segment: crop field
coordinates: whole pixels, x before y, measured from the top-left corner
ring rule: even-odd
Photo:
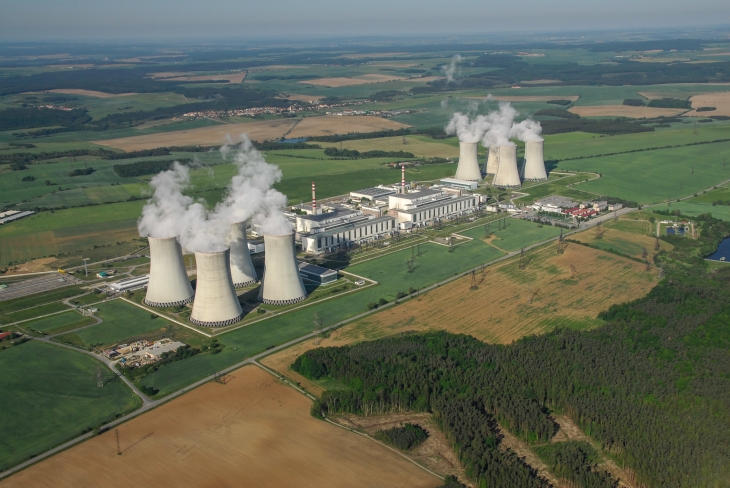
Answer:
[[[29,330],[33,330],[51,334],[59,333],[68,330],[93,324],[95,323],[95,318],[80,315],[78,312],[72,311],[67,312],[43,318],[22,324],[23,328]]]
[[[655,248],[656,242],[656,224],[646,221],[637,221],[625,219],[621,219],[617,221],[612,220],[602,225],[600,230],[593,229],[573,235],[570,238],[604,250],[614,250],[622,254],[644,260],[643,249],[647,250],[648,261],[653,262],[652,256],[658,252]],[[673,246],[664,241],[659,240],[660,250],[670,251]],[[600,231],[604,231],[599,238]]]
[[[262,141],[278,139],[296,123],[296,119],[273,119],[269,120],[229,124],[219,124],[214,126],[185,130],[179,130],[107,140],[93,141],[97,144],[129,151],[169,146],[198,145],[219,145],[225,143],[228,137],[235,139],[242,133],[247,133],[252,140]],[[319,135],[342,134],[352,132],[370,132],[379,130],[398,129],[405,125],[390,120],[371,116],[344,117],[322,116],[322,117],[305,117],[288,136],[293,138]]]
[[[674,203],[669,207],[663,206],[662,209],[675,210],[680,210],[683,215],[691,216],[695,216],[706,213],[710,213],[713,217],[721,219],[726,221],[730,221],[730,206],[724,205],[720,205],[714,206],[703,203],[695,203],[692,198],[690,200]]]
[[[656,108],[646,107],[637,107],[622,105],[602,105],[598,106],[578,106],[570,108],[569,111],[577,114],[583,117],[624,117],[635,118],[670,117],[678,115],[686,111],[685,109]]]
[[[532,244],[546,240],[560,235],[560,228],[555,227],[548,225],[544,226],[523,220],[508,218],[506,220],[507,228],[499,229],[496,222],[490,223],[489,230],[494,237],[489,244],[503,251],[510,252],[519,250]],[[484,225],[465,232],[458,233],[479,240],[484,238],[485,234]]]
[[[601,178],[579,185],[582,190],[615,197],[646,204],[655,203],[690,195],[730,179],[730,166],[725,162],[730,156],[730,143],[701,145],[592,158],[561,162],[559,167],[569,170],[598,172],[602,174]]]
[[[730,93],[726,91],[724,92],[703,94],[692,96],[690,99],[692,106],[695,110],[687,113],[687,116],[705,117],[710,116],[730,116]],[[715,107],[716,110],[699,112],[696,109],[700,107]]]
[[[122,341],[130,342],[142,338],[159,335],[162,329],[166,328],[170,323],[162,317],[157,316],[153,318],[151,313],[122,300],[112,300],[107,302],[97,305],[99,311],[96,315],[103,320],[101,324],[75,332],[58,336],[58,341],[72,344],[87,348],[91,347],[104,348]]]
[[[396,307],[387,309],[336,330],[328,338],[323,340],[321,346],[339,346],[365,340],[374,340],[385,336],[408,331],[422,332],[440,330],[467,334],[490,343],[509,343],[527,335],[544,333],[559,327],[578,329],[584,329],[600,325],[597,315],[611,305],[635,299],[645,295],[658,281],[656,269],[647,273],[641,264],[625,258],[571,243],[563,255],[557,255],[552,245],[530,253],[526,269],[519,269],[519,259],[513,259],[486,269],[486,273],[476,272],[477,290],[471,290],[472,279],[469,275]],[[322,392],[321,387],[289,370],[288,366],[303,352],[314,347],[313,341],[309,340],[263,359],[263,363],[299,381],[313,392]],[[575,266],[578,275],[573,276],[571,266]]]
[[[342,144],[342,149],[357,150],[362,152],[372,150],[395,151],[404,151],[413,153],[416,157],[424,157],[429,158],[434,157],[451,158],[458,157],[459,153],[458,147],[423,136],[410,135],[412,136],[405,136],[406,144],[403,143],[404,137],[391,137],[343,141]],[[340,143],[322,143],[318,143],[323,147],[340,147]]]
[[[173,479],[178,487],[219,486],[285,486],[318,487],[324,484],[338,487],[381,486],[438,487],[443,481],[420,469],[381,444],[309,416],[310,399],[290,388],[279,384],[274,377],[257,367],[247,366],[232,373],[226,385],[208,383],[154,410],[123,424],[118,429],[122,456],[117,455],[115,431],[107,432],[27,469],[3,482],[8,488],[26,486],[42,487],[75,486],[114,487],[119,485],[119,472],[133,472],[151,486],[165,486]]]
[[[141,407],[141,400],[135,395],[106,368],[102,366],[105,383],[103,388],[97,388],[96,373],[97,361],[83,354],[61,347],[31,341],[19,346],[8,348],[0,353],[0,369],[3,373],[0,377],[0,404],[3,414],[0,419],[0,470],[5,469],[66,441],[99,424]]]
[[[321,78],[303,81],[298,83],[312,85],[319,85],[327,87],[338,87],[354,85],[368,84],[391,81],[399,81],[405,79],[404,77],[382,74],[367,74],[354,77]]]
[[[530,203],[550,195],[559,195],[575,199],[580,201],[593,199],[597,195],[590,193],[581,191],[581,183],[596,176],[592,174],[579,174],[573,176],[567,175],[555,180],[551,179],[547,182],[535,184],[529,184],[532,186],[525,186],[518,191],[521,193],[525,193],[528,195],[513,199],[517,202],[524,203]],[[561,176],[553,172],[550,176]]]
[[[69,309],[70,308],[61,302],[56,302],[38,306],[0,315],[0,319],[4,323],[12,323],[25,320],[44,315],[52,314],[58,312]]]

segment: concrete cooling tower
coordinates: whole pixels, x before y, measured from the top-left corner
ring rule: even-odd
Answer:
[[[481,171],[479,166],[477,153],[478,151],[478,143],[460,142],[460,152],[459,161],[455,177],[456,179],[470,181],[478,181],[482,179]]]
[[[148,305],[155,307],[167,307],[184,305],[192,300],[194,293],[187,275],[183,259],[181,246],[175,237],[167,238],[155,238],[149,237],[150,255],[150,277],[144,302]]]
[[[547,175],[544,162],[544,141],[527,141],[525,144],[525,163],[523,169],[523,176],[525,181],[543,181],[547,180]]]
[[[307,293],[299,273],[295,252],[294,234],[282,235],[268,235],[264,234],[265,252],[265,269],[259,294],[259,299],[265,303],[277,305],[291,304],[303,301],[307,298]]]
[[[493,181],[493,185],[506,188],[517,188],[521,186],[521,183],[518,169],[516,155],[516,146],[499,146],[499,163],[498,170]]]
[[[228,240],[230,248],[230,266],[232,281],[235,288],[247,286],[256,282],[258,278],[251,259],[247,239],[246,232],[247,222],[240,222],[232,224]]]
[[[196,252],[197,274],[196,293],[190,320],[195,325],[206,327],[220,327],[230,325],[241,320],[242,316],[242,310],[233,285],[229,264],[230,256],[230,249],[224,251],[216,252]]]
[[[499,164],[498,150],[499,150],[498,146],[490,146],[489,148],[487,162],[486,160],[485,171],[486,175],[495,175],[497,172]]]

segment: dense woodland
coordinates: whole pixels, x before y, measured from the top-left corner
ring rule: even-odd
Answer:
[[[406,423],[405,425],[377,431],[374,437],[379,440],[402,450],[408,450],[424,442],[428,437],[428,432],[419,425],[410,423]]]
[[[547,483],[509,451],[501,451],[497,422],[528,443],[545,443],[557,430],[550,412],[564,412],[621,464],[632,469],[641,483],[658,487],[730,486],[730,268],[708,274],[702,256],[714,250],[720,239],[730,233],[730,225],[706,215],[695,218],[701,229],[700,239],[670,238],[676,249],[657,256],[667,275],[646,297],[631,303],[614,306],[600,316],[607,325],[585,332],[562,330],[525,338],[509,346],[485,344],[469,336],[446,333],[408,334],[345,347],[316,349],[299,356],[292,368],[312,379],[334,378],[347,386],[338,390],[327,390],[311,409],[315,417],[343,411],[366,415],[405,410],[430,412],[450,440],[469,477],[486,486],[543,486]],[[588,476],[575,479],[582,486],[611,486],[613,480]]]

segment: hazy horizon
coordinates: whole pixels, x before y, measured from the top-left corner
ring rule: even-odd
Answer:
[[[708,0],[695,4],[677,0],[663,2],[618,0],[613,2],[566,0],[549,3],[527,0],[501,3],[464,0],[454,3],[409,0],[396,3],[377,0],[371,2],[335,1],[328,0],[306,4],[289,0],[252,4],[222,0],[204,3],[187,0],[147,2],[132,0],[123,3],[106,0],[68,0],[61,6],[50,0],[8,0],[0,6],[0,40],[4,42],[71,40],[187,40],[266,37],[327,39],[332,37],[471,36],[497,37],[501,34],[520,34],[524,36],[557,32],[676,29],[692,29],[718,26],[718,19],[730,19],[730,2],[723,0]],[[724,35],[730,35],[729,27]]]

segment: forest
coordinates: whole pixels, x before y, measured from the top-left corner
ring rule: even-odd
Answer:
[[[584,332],[561,329],[539,336],[530,336],[510,345],[490,345],[468,336],[447,333],[405,334],[350,346],[315,349],[299,356],[291,368],[312,379],[337,378],[345,388],[325,391],[311,409],[317,418],[344,411],[364,415],[403,411],[430,412],[451,443],[468,476],[482,486],[547,486],[546,482],[508,450],[500,450],[499,425],[529,444],[545,443],[557,430],[552,413],[565,413],[604,449],[617,463],[632,470],[641,484],[658,487],[730,486],[730,305],[730,268],[709,273],[702,256],[715,249],[721,238],[730,234],[730,224],[705,215],[693,218],[701,228],[699,240],[685,239],[670,252],[660,252],[656,259],[665,269],[666,276],[645,298],[612,307],[600,315],[606,325]],[[575,474],[579,487],[612,486],[615,481],[602,474]],[[566,459],[590,454],[566,451]]]

